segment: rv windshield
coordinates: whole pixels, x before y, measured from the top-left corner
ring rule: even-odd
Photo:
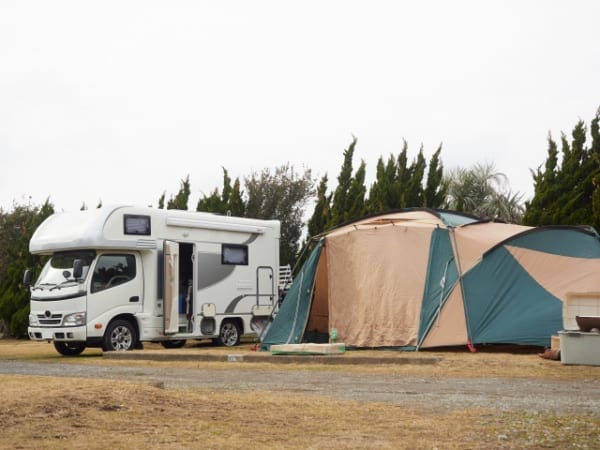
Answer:
[[[84,281],[89,270],[90,266],[96,255],[94,251],[70,251],[55,253],[45,265],[33,289],[53,288]],[[81,278],[77,279],[73,278],[73,268],[75,260],[82,260],[83,269]]]

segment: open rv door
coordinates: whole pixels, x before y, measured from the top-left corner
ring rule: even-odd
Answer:
[[[172,241],[164,241],[163,250],[164,262],[164,331],[165,335],[178,333],[179,317],[179,244]]]

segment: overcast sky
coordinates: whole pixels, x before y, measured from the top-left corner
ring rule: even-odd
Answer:
[[[596,1],[260,1],[54,1],[0,0],[0,208],[11,209],[13,202],[41,204],[48,196],[58,210],[77,210],[85,202],[91,209],[100,202],[156,206],[161,193],[176,194],[181,180],[189,174],[192,192],[189,208],[193,210],[199,197],[222,185],[222,166],[235,178],[290,162],[298,169],[311,168],[316,178],[327,172],[333,189],[342,161],[342,152],[356,135],[355,169],[364,158],[370,185],[379,156],[398,155],[406,139],[412,160],[422,144],[427,161],[442,142],[442,158],[445,168],[491,162],[509,178],[511,189],[532,196],[533,186],[529,169],[545,163],[548,131],[557,139],[562,131],[569,134],[580,118],[589,124],[600,104],[600,2]]]

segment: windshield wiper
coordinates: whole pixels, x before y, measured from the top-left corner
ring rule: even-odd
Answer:
[[[56,287],[57,286],[56,283],[41,283],[31,288],[33,290],[43,290],[44,288],[49,286],[53,286],[53,288],[52,289]]]
[[[73,280],[75,279],[71,280],[66,280],[62,282],[59,284],[55,285],[51,288],[49,290],[51,291],[57,289],[61,289],[65,285],[69,283],[77,283],[77,280]]]

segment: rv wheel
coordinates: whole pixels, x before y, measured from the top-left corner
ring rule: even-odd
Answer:
[[[241,330],[237,322],[228,320],[221,324],[220,332],[218,340],[219,344],[226,346],[235,346],[239,344],[241,335]]]
[[[125,351],[133,349],[135,347],[137,339],[135,329],[131,323],[125,320],[114,320],[109,326],[104,336],[104,340],[103,351]]]
[[[54,341],[54,346],[57,351],[61,354],[65,356],[76,356],[81,354],[84,350],[86,348],[85,343],[81,342],[70,342]]]

